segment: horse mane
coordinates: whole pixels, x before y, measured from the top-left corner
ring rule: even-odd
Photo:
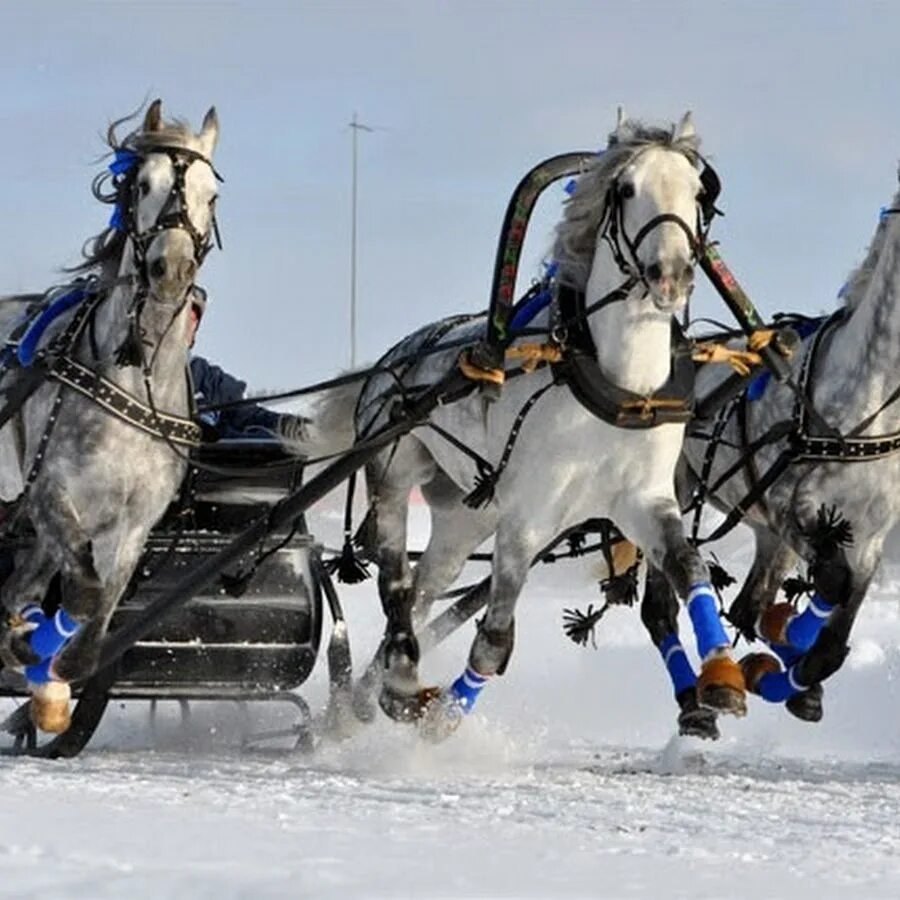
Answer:
[[[160,146],[190,148],[194,136],[188,124],[178,119],[163,123],[157,131],[145,132],[140,127],[131,131],[120,138],[117,133],[121,127],[132,121],[139,115],[139,111],[112,122],[107,130],[106,143],[111,152],[101,158],[106,159],[118,149],[128,149],[145,155]],[[98,234],[88,239],[81,248],[84,261],[63,271],[82,274],[95,274],[103,279],[115,277],[127,238],[126,233],[108,226]],[[92,194],[99,202],[110,205],[126,204],[131,195],[133,184],[139,169],[135,167],[123,177],[117,177],[105,169],[94,177],[91,187]]]
[[[674,127],[668,129],[647,125],[639,121],[627,120],[616,132],[610,135],[607,149],[596,155],[578,179],[575,191],[565,203],[563,218],[556,228],[556,235],[552,253],[553,258],[558,264],[557,277],[560,282],[579,290],[585,289],[595,251],[597,233],[606,215],[608,193],[617,178],[638,154],[651,147],[657,147],[682,153],[694,165],[698,164],[700,139],[695,135],[676,139]]]
[[[867,294],[877,267],[886,239],[889,225],[887,217],[881,217],[862,263],[850,274],[840,294],[844,308],[851,312],[857,308]],[[900,190],[894,196],[891,206],[897,208],[900,203]]]

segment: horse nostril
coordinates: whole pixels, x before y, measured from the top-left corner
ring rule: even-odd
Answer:
[[[166,273],[166,264],[164,258],[158,257],[151,262],[149,268],[149,275],[155,279],[161,279],[165,277]]]
[[[662,266],[657,262],[655,262],[646,267],[646,275],[649,280],[658,281],[662,276]]]
[[[682,279],[684,283],[689,283],[693,282],[694,278],[694,267],[689,264],[684,267],[682,274]]]
[[[178,273],[179,277],[182,281],[186,282],[192,279],[196,271],[196,263],[191,259],[181,261],[178,267]]]

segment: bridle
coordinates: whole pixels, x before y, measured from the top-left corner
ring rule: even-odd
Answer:
[[[691,264],[696,263],[702,254],[713,219],[720,212],[714,205],[722,187],[718,175],[706,160],[701,157],[703,168],[700,174],[701,190],[696,199],[696,225],[692,229],[683,218],[674,213],[660,213],[644,223],[633,237],[628,234],[624,221],[626,199],[619,175],[614,179],[607,193],[605,210],[601,224],[600,239],[606,243],[620,272],[633,284],[640,283],[649,291],[646,268],[638,253],[640,246],[653,231],[665,223],[676,224],[686,236],[691,252]]]
[[[211,211],[210,226],[205,234],[200,232],[190,217],[186,195],[186,173],[194,163],[201,162],[209,166],[218,182],[225,182],[207,157],[197,151],[183,147],[163,145],[140,152],[122,148],[116,149],[114,162],[109,165],[117,195],[125,193],[125,203],[119,202],[110,224],[115,229],[124,233],[132,244],[135,263],[144,293],[148,292],[150,282],[146,262],[147,252],[154,238],[164,231],[176,229],[184,231],[191,240],[196,265],[198,269],[212,248],[214,239],[216,246],[221,249],[221,239],[214,206]],[[168,194],[153,224],[142,232],[137,230],[137,211],[140,201],[140,185],[136,176],[140,164],[147,155],[164,154],[170,159],[173,168],[174,178]]]
[[[147,252],[154,238],[166,230],[183,230],[191,240],[197,270],[212,248],[213,239],[220,250],[222,245],[214,205],[211,209],[210,224],[206,233],[201,233],[190,217],[186,194],[186,173],[194,163],[201,162],[209,167],[218,182],[225,182],[208,157],[190,148],[162,144],[140,151],[120,147],[116,149],[114,159],[109,168],[118,200],[109,227],[123,233],[132,245],[137,277],[132,303],[128,313],[129,325],[127,337],[116,353],[118,365],[139,365],[147,378],[161,341],[149,361],[145,358],[140,317],[151,291],[150,276],[147,267]],[[141,197],[137,175],[141,163],[148,156],[156,153],[167,155],[173,166],[173,182],[154,222],[145,230],[137,231],[137,212]],[[193,295],[193,288],[189,287],[183,299],[177,304],[166,330],[172,326]]]

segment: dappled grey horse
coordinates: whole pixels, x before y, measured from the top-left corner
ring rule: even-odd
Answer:
[[[110,126],[109,143],[115,154],[110,170],[94,180],[94,196],[115,206],[110,226],[87,245],[80,280],[50,295],[61,311],[34,347],[22,330],[23,312],[35,298],[8,298],[0,302],[0,334],[19,339],[16,361],[9,358],[0,388],[0,400],[9,401],[43,361],[45,376],[0,434],[2,496],[7,502],[20,498],[18,514],[26,516],[36,534],[32,548],[17,555],[15,570],[2,587],[1,601],[12,617],[2,630],[2,660],[7,666],[24,669],[32,690],[32,716],[42,730],[63,731],[68,727],[69,682],[91,672],[115,606],[133,573],[148,534],[174,496],[185,475],[187,447],[197,439],[196,427],[188,420],[191,400],[186,376],[193,280],[210,246],[218,183],[211,161],[219,130],[215,111],[210,108],[197,135],[183,123],[163,121],[158,99],[148,108],[141,127],[118,141],[116,131],[127,119]],[[61,573],[61,608],[48,618],[40,608],[55,573]]]
[[[685,539],[674,491],[674,471],[683,440],[684,420],[662,419],[658,427],[620,427],[588,409],[547,367],[533,374],[508,380],[498,401],[488,405],[478,392],[435,410],[428,423],[398,441],[367,466],[369,545],[379,568],[379,588],[387,621],[381,705],[394,718],[423,718],[430,733],[443,734],[468,712],[489,677],[503,672],[512,652],[516,603],[533,559],[553,538],[589,518],[607,516],[670,578],[674,590],[689,606],[704,666],[698,688],[701,702],[736,715],[744,712],[743,680],[717,615],[706,566]],[[582,330],[594,350],[579,357],[618,400],[624,421],[628,405],[636,419],[653,416],[655,399],[673,376],[673,326],[690,293],[700,240],[698,140],[688,115],[676,128],[655,130],[621,118],[606,151],[591,160],[565,207],[554,250],[557,289],[577,298],[578,314],[562,311],[558,299],[531,324],[555,336],[566,355],[566,331]],[[447,690],[422,689],[418,681],[415,624],[458,575],[470,553],[492,534],[494,541],[491,588],[486,614],[478,628],[465,671]],[[484,316],[450,320],[427,327],[404,340],[380,365],[428,349],[428,357],[370,379],[360,396],[356,414],[357,434],[363,439],[389,419],[399,370],[404,391],[435,384],[456,365],[460,344],[484,336]],[[414,572],[408,564],[406,523],[410,491],[420,485],[433,517],[430,541]],[[319,413],[332,421],[351,416],[346,393],[324,400]],[[486,494],[481,459],[502,473]]]
[[[702,480],[711,489],[706,498],[735,521],[741,514],[756,536],[756,556],[750,573],[728,615],[745,637],[762,637],[778,655],[752,654],[743,661],[749,688],[771,702],[784,702],[796,716],[813,722],[822,716],[822,682],[840,668],[846,656],[851,628],[881,558],[885,537],[900,517],[900,226],[900,196],[882,214],[864,260],[841,292],[843,303],[829,319],[802,323],[805,343],[793,362],[795,388],[763,377],[715,416],[696,423],[696,431],[706,436],[687,439],[680,481],[686,499],[695,494]],[[651,574],[650,590],[642,611],[657,647],[677,641],[676,604],[664,580]],[[783,580],[801,559],[810,564],[805,587],[810,599],[802,606],[774,602]],[[698,377],[698,395],[707,394],[722,376],[707,366]],[[673,678],[676,682],[685,660],[675,659]]]

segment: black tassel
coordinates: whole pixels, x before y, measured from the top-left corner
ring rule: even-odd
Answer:
[[[635,565],[623,573],[609,577],[600,583],[600,590],[605,595],[607,605],[616,605],[633,606],[637,599],[637,590],[639,565]]]
[[[822,505],[817,512],[816,526],[806,534],[808,540],[817,557],[830,558],[834,556],[840,548],[851,545],[854,539],[852,525],[838,510],[835,506],[829,507]]]
[[[713,554],[711,560],[707,562],[710,578],[710,582],[717,594],[736,583],[736,579],[723,567],[716,556]]]
[[[609,600],[603,606],[595,610],[593,604],[589,604],[586,612],[576,609],[563,609],[563,629],[567,637],[579,646],[587,646],[588,640],[596,650],[595,628],[609,607]]]
[[[497,473],[485,461],[477,461],[478,472],[475,483],[475,488],[463,498],[463,502],[468,508],[478,509],[490,503],[493,499],[497,481]]]
[[[811,581],[798,577],[789,577],[783,581],[782,588],[789,603],[795,604],[798,599],[803,595],[812,596],[815,589],[814,585]]]
[[[357,554],[349,534],[345,534],[345,540],[340,554],[324,562],[324,568],[330,574],[335,575],[340,583],[351,584],[357,584],[371,577],[366,564]]]

